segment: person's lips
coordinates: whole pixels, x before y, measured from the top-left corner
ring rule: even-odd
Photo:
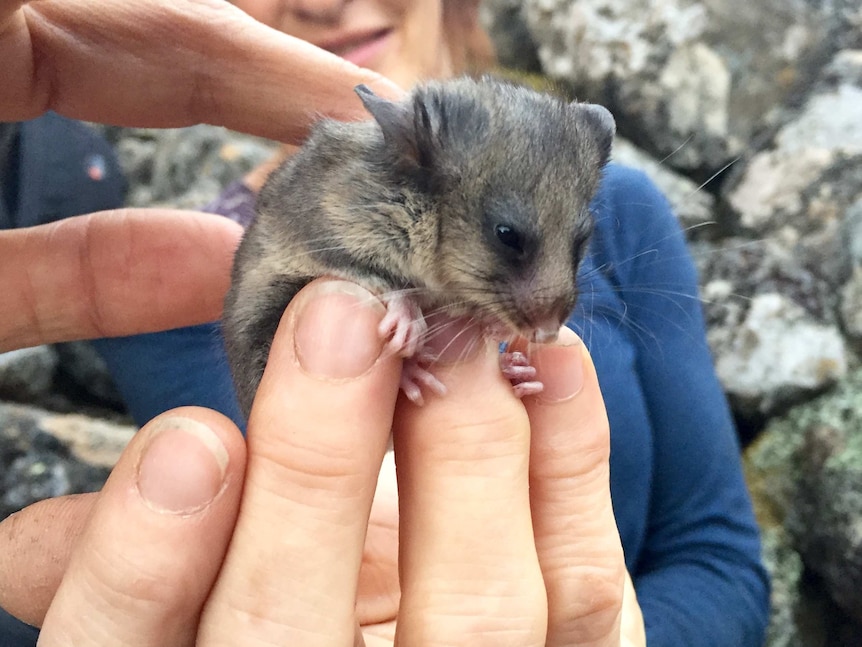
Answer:
[[[350,62],[362,67],[369,67],[388,46],[392,31],[388,29],[378,29],[349,34],[342,37],[318,44],[321,48],[331,52]]]

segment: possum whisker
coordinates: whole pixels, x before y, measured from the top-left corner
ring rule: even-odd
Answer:
[[[711,220],[692,224],[686,227],[682,228],[683,233],[687,234],[687,233],[696,231],[703,228],[715,226],[719,224],[717,220]]]
[[[472,318],[467,320],[466,325],[462,326],[458,331],[446,344],[439,352],[438,356],[445,355],[450,348],[456,345],[463,335],[469,335],[469,340],[460,351],[458,355],[455,359],[456,362],[461,361],[473,353],[477,344],[481,343],[481,338],[472,334],[475,329],[480,326],[479,322]],[[449,321],[444,322],[435,326],[433,330],[429,329],[428,339],[433,339],[450,328]]]
[[[721,175],[728,169],[737,163],[741,160],[741,156],[738,156],[731,160],[714,173],[694,190],[687,195],[686,200],[699,191],[703,189],[714,180]]]
[[[693,135],[689,135],[686,139],[677,146],[674,150],[669,153],[663,158],[657,161],[661,165],[662,165],[688,145],[691,141],[693,139]]]

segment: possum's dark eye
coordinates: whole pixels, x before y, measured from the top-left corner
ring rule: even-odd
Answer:
[[[521,253],[524,251],[524,241],[522,235],[514,228],[508,225],[501,224],[497,224],[494,231],[497,238],[502,244],[516,252]]]

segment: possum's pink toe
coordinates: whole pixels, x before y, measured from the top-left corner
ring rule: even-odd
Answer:
[[[529,359],[523,353],[517,352],[511,353],[503,353],[500,357],[500,363],[503,374],[512,384],[515,395],[520,398],[529,395],[534,395],[543,391],[543,384],[535,380],[537,373],[535,368],[529,363]]]
[[[413,357],[422,344],[427,328],[423,314],[417,305],[409,298],[395,294],[384,298],[387,306],[387,312],[377,329],[382,338],[390,337],[387,345],[392,353],[405,357]]]
[[[543,391],[543,385],[541,382],[534,381],[530,382],[523,382],[513,385],[513,390],[517,398],[522,398],[531,395],[535,395]]]
[[[447,391],[445,385],[431,372],[426,368],[422,366],[414,359],[409,358],[404,361],[401,378],[401,388],[407,397],[416,404],[420,406],[424,405],[423,389],[427,389],[439,396],[445,395]]]

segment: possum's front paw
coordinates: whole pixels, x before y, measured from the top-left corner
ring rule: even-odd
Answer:
[[[382,339],[388,339],[387,350],[404,358],[400,387],[411,401],[420,406],[424,404],[423,389],[427,389],[440,396],[445,395],[447,391],[445,386],[427,367],[437,358],[422,352],[429,331],[427,322],[421,310],[411,298],[398,293],[383,296],[388,311],[377,328]],[[512,384],[515,395],[520,398],[529,395],[534,395],[543,391],[543,384],[536,380],[536,370],[523,352],[505,352],[500,355],[500,363],[503,374]]]
[[[520,398],[529,395],[534,395],[539,393],[543,390],[543,386],[542,382],[535,380],[536,376],[536,369],[530,364],[529,359],[524,353],[518,352],[506,352],[501,354],[500,359],[501,368],[504,375],[512,384],[515,395]]]
[[[389,338],[388,349],[393,353],[405,358],[414,356],[422,345],[427,327],[422,311],[413,300],[398,293],[383,296],[383,300],[387,307],[387,313],[379,324],[378,331],[382,338]]]
[[[437,379],[426,367],[422,366],[418,357],[412,357],[404,360],[400,384],[400,387],[411,401],[421,407],[424,403],[424,398],[422,392],[423,387],[428,388],[436,394],[442,396],[446,394],[447,390],[444,384]]]
[[[387,306],[387,312],[377,329],[383,339],[389,339],[387,347],[390,352],[404,358],[400,387],[411,401],[420,406],[425,403],[422,393],[423,386],[439,395],[445,395],[446,387],[422,364],[428,360],[420,355],[428,329],[423,313],[413,300],[401,294],[394,293],[382,297]]]

